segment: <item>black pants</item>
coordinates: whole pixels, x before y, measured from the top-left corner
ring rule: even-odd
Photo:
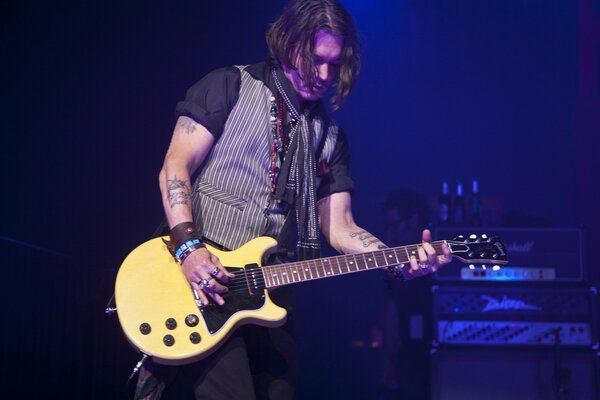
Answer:
[[[292,331],[291,313],[288,313],[288,320],[283,327],[272,329],[249,325],[237,329],[215,353],[207,358],[193,364],[178,367],[161,365],[149,360],[140,371],[135,396],[136,400],[180,399],[213,400],[267,400],[284,400],[293,399],[296,375],[295,354],[295,344]],[[291,294],[284,288],[272,296],[277,304],[291,304]]]

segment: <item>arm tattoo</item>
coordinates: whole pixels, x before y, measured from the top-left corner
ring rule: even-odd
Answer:
[[[362,231],[355,232],[351,232],[350,235],[351,239],[352,238],[358,237],[359,240],[365,240],[370,238],[374,236],[366,231],[362,230]]]
[[[191,197],[191,194],[186,181],[184,180],[179,180],[175,175],[174,179],[167,179],[167,185],[168,191],[167,196],[171,209],[176,205],[183,204],[188,204]]]
[[[375,238],[374,239],[368,240],[363,241],[363,247],[368,247],[372,244],[380,242],[379,241],[379,239]]]
[[[191,119],[185,118],[186,119],[182,119],[179,125],[187,134],[191,134],[195,132],[196,130],[195,122]]]
[[[350,232],[349,235],[352,239],[356,238],[362,242],[362,247],[366,248],[375,243],[380,243],[380,240],[376,238],[371,234],[366,231],[362,230],[360,231],[354,232]]]

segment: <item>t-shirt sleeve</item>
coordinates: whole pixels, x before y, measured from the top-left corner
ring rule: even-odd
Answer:
[[[321,199],[335,193],[347,191],[354,192],[354,183],[351,178],[350,169],[350,162],[348,141],[343,129],[340,128],[329,166],[329,172],[323,176],[321,183],[318,189],[317,198]]]
[[[177,117],[182,116],[186,116],[201,124],[217,139],[222,134],[225,123],[233,107],[237,101],[239,95],[240,85],[240,72],[238,68],[234,67],[228,67],[215,70],[211,72],[187,90],[185,99],[177,103],[175,113]]]

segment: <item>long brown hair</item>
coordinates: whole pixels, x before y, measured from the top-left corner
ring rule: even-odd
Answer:
[[[308,87],[312,87],[316,80],[316,69],[313,58],[315,38],[319,30],[324,30],[334,35],[343,37],[344,41],[341,53],[337,82],[335,83],[336,93],[332,100],[334,110],[339,109],[345,101],[351,90],[360,68],[359,44],[355,27],[351,16],[337,0],[292,0],[285,7],[282,14],[274,23],[270,25],[266,33],[266,38],[269,50],[269,58],[271,62],[280,63],[291,69],[307,71],[302,78]],[[296,66],[296,58],[300,65]]]

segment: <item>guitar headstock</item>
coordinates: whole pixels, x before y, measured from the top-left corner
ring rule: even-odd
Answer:
[[[495,270],[500,269],[499,265],[508,264],[506,248],[498,237],[490,237],[483,234],[481,235],[472,235],[465,237],[461,235],[452,240],[447,241],[449,247],[452,253],[453,258],[458,259],[464,263],[469,264],[470,268],[474,268],[475,264],[480,264],[485,269],[488,265]]]

